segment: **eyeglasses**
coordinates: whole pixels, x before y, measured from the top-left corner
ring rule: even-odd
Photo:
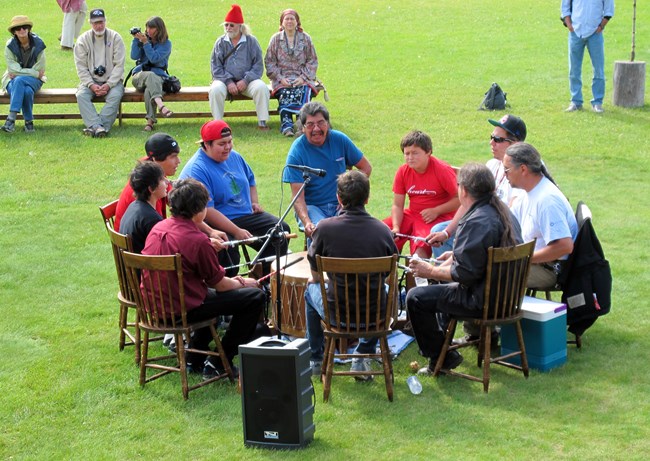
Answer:
[[[508,175],[510,171],[511,171],[515,168],[517,167],[513,166],[509,168],[504,168],[504,175]]]
[[[492,135],[491,134],[490,139],[496,143],[508,142],[510,143],[514,142],[514,140],[509,138],[505,138],[497,136]]]
[[[11,30],[15,32],[21,30],[27,30],[27,31],[31,30],[31,26],[27,25],[22,25],[15,27]]]
[[[228,28],[229,27],[233,28],[234,27],[238,24],[232,23],[224,23],[224,27]]]
[[[323,120],[321,120],[317,122],[308,122],[304,124],[304,127],[310,130],[314,129],[317,125],[321,130],[327,127],[327,121]]]

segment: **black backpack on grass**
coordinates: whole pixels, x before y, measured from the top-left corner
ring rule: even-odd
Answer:
[[[505,109],[507,102],[506,95],[497,83],[493,83],[489,89],[485,94],[485,96],[478,110],[501,110]]]

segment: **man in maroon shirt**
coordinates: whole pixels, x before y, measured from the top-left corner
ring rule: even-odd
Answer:
[[[225,315],[232,315],[229,326],[222,340],[224,350],[230,362],[237,353],[238,345],[246,343],[253,339],[256,327],[265,303],[265,295],[254,278],[226,277],[224,269],[220,264],[212,240],[198,229],[206,214],[206,206],[209,200],[208,192],[201,183],[193,179],[178,180],[168,197],[172,217],[164,220],[154,226],[148,236],[142,254],[149,255],[172,255],[180,252],[183,262],[183,278],[188,322],[193,322]],[[191,347],[198,349],[207,350],[211,339],[210,329],[205,328],[196,332],[191,341]],[[206,360],[203,372],[205,378],[213,376],[222,366],[216,361]],[[188,367],[193,371],[199,372],[202,364],[198,362],[200,355],[188,354],[187,359]],[[171,287],[173,300],[178,301],[179,290],[172,279]],[[142,271],[143,283],[149,277],[148,271]],[[168,287],[164,286],[161,291],[166,292]]]

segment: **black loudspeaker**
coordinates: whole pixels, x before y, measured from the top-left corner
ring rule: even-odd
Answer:
[[[269,337],[261,337],[251,343],[239,346],[244,442],[246,446],[286,449],[304,447],[312,440],[315,430],[313,419],[315,397],[311,377],[311,368],[309,364],[310,350],[306,339],[299,339],[289,342]]]

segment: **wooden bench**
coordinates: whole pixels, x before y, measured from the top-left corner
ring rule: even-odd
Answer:
[[[118,124],[122,125],[123,119],[143,119],[146,114],[144,110],[144,94],[139,92],[134,87],[126,87],[118,112]],[[76,104],[76,88],[43,88],[34,95],[34,104]],[[208,103],[209,99],[208,94],[210,86],[199,86],[195,87],[183,87],[178,94],[165,94],[164,99],[166,105],[172,102],[205,102],[205,108],[209,109]],[[76,110],[70,113],[41,113],[34,111],[34,119],[81,119],[80,113]],[[176,111],[173,106],[169,106],[173,113],[172,118],[202,118],[209,119],[213,116],[210,111]],[[237,110],[235,111],[225,111],[224,117],[256,116],[255,110]],[[124,103],[141,103],[141,110],[137,112],[123,112]],[[0,97],[0,105],[9,105],[10,99],[7,93],[1,92]],[[239,95],[232,97],[233,101],[253,101],[249,97]],[[93,102],[104,102],[104,97],[95,97]],[[269,110],[269,115],[278,115],[278,110]],[[0,120],[6,119],[7,115],[2,113]],[[23,117],[21,113],[19,119]]]

